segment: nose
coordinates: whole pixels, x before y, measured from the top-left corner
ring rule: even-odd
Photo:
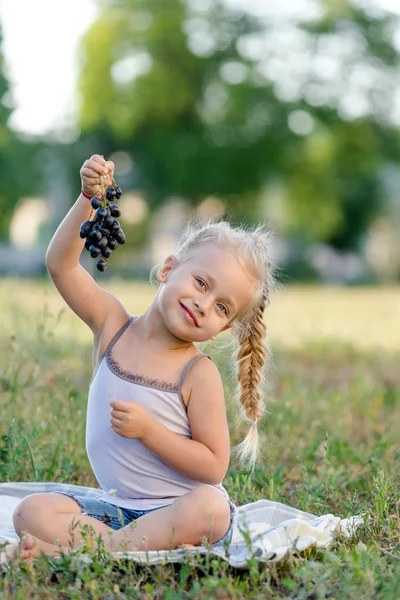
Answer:
[[[206,316],[207,312],[207,304],[205,300],[205,299],[200,302],[199,300],[195,300],[194,303],[195,306],[197,310],[203,317]]]

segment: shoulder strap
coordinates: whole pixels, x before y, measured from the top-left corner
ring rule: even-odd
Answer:
[[[129,319],[120,329],[115,335],[112,339],[105,351],[103,355],[103,356],[109,352],[115,344],[117,341],[128,327],[135,319],[132,315]]]
[[[184,381],[189,371],[196,362],[202,358],[205,357],[209,358],[211,360],[210,356],[204,353],[199,353],[190,360],[185,366],[180,377],[180,379],[178,385],[178,393],[181,393],[181,389]]]
[[[106,349],[103,353],[98,362],[96,369],[95,369],[92,377],[91,382],[92,383],[96,375],[101,363],[103,359],[112,347],[127,328],[133,320],[137,319],[136,318],[131,316],[127,322],[120,329],[112,339]]]

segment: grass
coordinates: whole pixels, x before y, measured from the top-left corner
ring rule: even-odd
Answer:
[[[292,288],[276,292],[266,318],[273,361],[269,370],[270,388],[268,406],[270,413],[262,422],[262,456],[253,476],[232,464],[224,483],[235,503],[239,505],[267,497],[315,514],[333,513],[343,518],[365,512],[369,518],[350,540],[335,540],[329,549],[293,555],[278,563],[261,566],[252,558],[247,572],[235,570],[218,558],[196,556],[179,565],[140,566],[134,563],[109,561],[101,551],[89,551],[92,563],[79,561],[76,556],[64,556],[60,564],[43,556],[33,567],[13,562],[0,579],[0,599],[116,599],[135,598],[223,600],[244,598],[339,599],[398,599],[400,595],[400,520],[399,516],[400,432],[400,329],[398,289]],[[0,304],[4,334],[0,338],[0,481],[57,481],[97,487],[85,453],[85,416],[88,387],[92,373],[90,331],[66,306],[50,283],[6,279],[1,283]],[[246,432],[245,424],[236,424],[229,351],[215,344],[208,349],[222,372],[225,387],[232,445],[237,444]],[[132,314],[142,312],[155,292],[144,284],[126,284],[116,281],[106,286],[119,296]]]

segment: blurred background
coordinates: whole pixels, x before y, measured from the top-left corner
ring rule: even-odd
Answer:
[[[79,170],[85,159],[98,152],[116,163],[116,179],[124,192],[120,202],[127,243],[112,256],[112,266],[103,274],[93,271],[95,261],[84,255],[82,261],[98,280],[113,277],[147,279],[149,268],[167,255],[191,213],[251,223],[265,220],[276,233],[275,257],[284,286],[294,282],[357,285],[389,285],[400,281],[400,175],[399,171],[400,81],[400,3],[396,0],[141,0],[71,0],[64,4],[43,0],[2,0],[0,9],[0,275],[47,277],[44,261],[45,251],[56,228],[80,192]]]
[[[273,597],[322,597],[329,584],[337,598],[392,598],[398,575],[400,448],[400,0],[49,0],[0,0],[0,449],[0,481],[55,481],[97,486],[85,452],[85,412],[88,384],[92,375],[92,333],[67,306],[45,270],[45,255],[50,239],[80,193],[80,165],[95,152],[116,162],[115,178],[123,190],[121,223],[128,241],[116,250],[103,274],[84,250],[80,261],[102,286],[116,295],[132,316],[145,312],[156,292],[148,283],[149,271],[173,250],[175,241],[191,214],[252,224],[263,220],[276,234],[272,257],[279,283],[265,315],[269,350],[264,392],[268,413],[261,426],[261,466],[251,483],[247,472],[231,467],[225,483],[237,505],[267,497],[315,514],[369,515],[367,528],[343,547],[343,554],[310,565],[294,561],[281,583],[273,576]],[[233,346],[218,343],[201,346],[215,361],[222,375],[233,448],[248,433],[248,424],[236,418]]]

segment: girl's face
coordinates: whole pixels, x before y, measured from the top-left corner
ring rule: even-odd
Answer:
[[[169,256],[157,276],[159,282],[164,284],[159,292],[159,309],[166,325],[173,335],[179,339],[192,342],[200,342],[214,338],[220,332],[230,327],[233,320],[254,297],[257,281],[244,269],[235,256],[235,250],[228,247],[221,247],[215,243],[209,242],[202,244],[197,253],[185,262],[178,264],[175,256]]]

